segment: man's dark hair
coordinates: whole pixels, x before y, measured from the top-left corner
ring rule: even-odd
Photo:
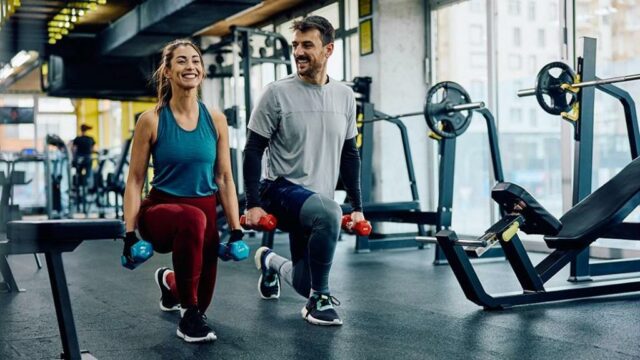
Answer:
[[[309,16],[301,20],[294,21],[293,25],[291,27],[292,31],[298,30],[302,32],[306,32],[313,29],[317,29],[320,32],[323,46],[334,42],[335,36],[335,31],[332,25],[326,18],[319,16],[312,15],[314,16]]]

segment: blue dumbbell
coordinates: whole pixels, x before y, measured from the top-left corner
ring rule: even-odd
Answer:
[[[250,250],[249,246],[242,240],[243,234],[241,230],[232,230],[228,242],[221,243],[218,249],[218,255],[221,260],[226,261],[230,260],[239,261],[246,259],[249,256]]]
[[[232,260],[236,261],[240,261],[245,259],[249,257],[250,250],[249,246],[242,240],[240,240],[230,243],[221,243],[218,250],[218,256],[224,261]]]
[[[134,232],[130,232],[126,234],[125,241],[125,247],[123,251],[123,255],[121,257],[121,263],[123,267],[133,270],[141,264],[153,256],[153,248],[152,244],[142,239],[138,239]],[[129,248],[127,253],[128,244],[132,244]]]

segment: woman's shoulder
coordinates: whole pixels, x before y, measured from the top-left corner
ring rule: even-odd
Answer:
[[[138,118],[137,123],[136,121],[136,126],[143,126],[143,127],[152,125],[157,124],[157,123],[159,119],[159,115],[156,109],[149,109],[151,110],[144,111]]]
[[[227,119],[224,113],[219,110],[215,108],[211,108],[207,107],[204,103],[200,101],[201,106],[206,112],[209,116],[216,132],[220,133],[220,132],[227,124]]]
[[[151,109],[144,112],[139,116],[137,121],[135,127],[136,132],[150,135],[155,138],[154,134],[156,133],[159,121],[159,117],[158,113],[155,109]]]

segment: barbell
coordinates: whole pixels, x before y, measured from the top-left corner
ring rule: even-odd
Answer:
[[[428,126],[434,133],[443,138],[453,138],[462,134],[469,127],[472,116],[471,110],[479,109],[485,106],[484,102],[472,102],[468,94],[463,87],[456,83],[449,81],[445,81],[436,84],[430,88],[426,96],[423,111],[377,117],[361,122],[370,122],[417,116],[424,116]],[[438,95],[441,90],[443,95]]]
[[[543,67],[537,74],[535,88],[519,90],[517,93],[517,97],[535,96],[540,106],[547,112],[554,115],[560,115],[563,113],[569,112],[577,101],[577,94],[581,88],[636,80],[640,80],[640,74],[623,76],[579,82],[577,76],[570,66],[562,62],[551,62]],[[557,76],[554,76],[553,72],[559,72]]]

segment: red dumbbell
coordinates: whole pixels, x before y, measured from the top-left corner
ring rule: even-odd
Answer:
[[[277,220],[275,216],[270,214],[264,215],[266,216],[261,217],[256,227],[247,227],[246,222],[246,215],[242,215],[240,218],[240,223],[243,228],[248,229],[250,228],[261,231],[274,231],[277,225]]]
[[[371,224],[368,221],[364,220],[358,222],[354,224],[352,220],[351,215],[344,215],[342,218],[342,229],[350,233],[354,233],[360,236],[369,236],[372,230]]]

